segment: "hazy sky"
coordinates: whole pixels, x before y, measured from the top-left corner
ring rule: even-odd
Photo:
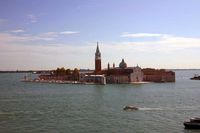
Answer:
[[[5,70],[54,69],[58,67],[73,68],[94,68],[94,55],[96,47],[96,43],[98,40],[102,56],[102,64],[105,68],[108,62],[118,65],[123,57],[129,66],[136,66],[137,64],[142,67],[169,68],[200,68],[200,62],[199,58],[200,52],[200,0],[0,0],[0,70]]]

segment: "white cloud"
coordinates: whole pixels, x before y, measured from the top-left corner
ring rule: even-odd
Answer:
[[[59,37],[60,33],[63,33],[61,32],[48,32],[40,33],[35,35],[25,34],[10,34],[13,33],[22,33],[26,32],[22,29],[15,29],[17,30],[12,30],[8,32],[10,33],[0,33],[0,41],[5,43],[8,42],[16,42],[14,43],[21,42],[37,41],[42,41],[40,40],[46,41],[50,41],[54,40]],[[62,34],[68,34],[68,35],[77,33],[79,32],[75,32],[71,31],[69,33],[65,33],[65,32]]]
[[[45,40],[47,39],[39,36],[27,35],[20,35],[5,33],[0,33],[0,42],[5,44],[6,43],[19,43],[23,42],[36,41],[41,40]]]
[[[200,48],[200,38],[192,38],[180,37],[171,36],[167,37],[161,38],[158,40],[153,41],[149,41],[131,42],[124,42],[119,45],[123,46],[124,44],[124,47],[131,47],[136,50],[140,51],[151,52],[168,52],[166,53],[173,52],[179,50],[190,48]]]
[[[123,32],[125,33],[122,33],[120,37],[124,37],[133,38],[137,38],[150,37],[162,37],[169,36],[165,34],[161,34],[149,33],[139,33],[131,34],[127,32]]]
[[[70,68],[78,67],[79,68],[94,68],[94,54],[96,46],[96,42],[89,43],[85,43],[85,45],[75,45],[64,43],[57,43],[49,45],[44,44],[40,40],[56,39],[54,38],[61,33],[59,32],[47,32],[36,35],[20,35],[4,33],[0,33],[0,62],[2,62],[0,65],[0,69],[4,69],[9,68],[13,70],[18,68],[25,69],[53,69],[57,67],[62,67],[62,66]],[[181,68],[186,67],[184,68],[200,67],[200,65],[196,59],[198,59],[196,54],[192,53],[188,54],[184,52],[190,49],[191,51],[200,49],[200,38],[179,37],[175,36],[169,36],[167,37],[154,40],[156,41],[118,42],[104,42],[100,43],[100,49],[102,53],[102,62],[103,68],[106,67],[107,62],[111,63],[116,62],[116,67],[121,60],[121,58],[125,58],[129,66],[137,65],[137,63],[143,67],[147,66],[154,67],[173,68]],[[36,43],[31,43],[31,41],[37,41],[38,46],[34,44]],[[188,66],[188,62],[193,65]],[[184,55],[187,54],[187,56]]]
[[[9,32],[16,33],[21,33],[26,32],[22,29],[15,29],[17,30],[12,30]]]
[[[38,18],[34,15],[32,14],[28,14],[27,17],[30,21],[31,23],[35,23],[38,22]]]
[[[13,43],[9,44],[0,44],[0,61],[2,62],[0,65],[0,70],[12,70],[21,69],[25,70],[36,69],[54,69],[58,67],[73,68],[77,67],[80,68],[86,68],[89,66],[84,64],[86,63],[84,62],[90,63],[88,64],[93,65],[93,60],[90,59],[93,54],[94,47],[90,46],[76,46],[67,44],[62,44],[42,45],[30,45],[20,44],[20,45]],[[81,56],[81,61],[80,59]]]
[[[196,38],[182,37],[166,34],[145,33],[140,33],[132,34],[125,32],[123,33],[122,33],[121,37],[139,38],[148,37],[154,39],[152,38],[157,37],[157,39],[155,40],[147,41],[143,41],[145,40],[134,42],[135,41],[129,42],[122,42],[121,45],[128,46],[133,46],[135,50],[144,51],[148,52],[149,51],[153,51],[168,52],[172,52],[176,50],[179,50],[189,48],[200,48],[200,38]]]
[[[77,34],[81,32],[75,31],[63,31],[65,32],[60,32],[60,34],[67,35],[73,34]]]
[[[58,37],[58,33],[54,32],[44,32],[46,33],[42,33],[38,35],[37,36],[37,37],[47,41],[55,40],[56,37]]]
[[[127,50],[131,49],[133,50],[150,52],[151,51],[156,52],[154,51],[163,52],[172,52],[178,50],[190,48],[200,48],[200,38],[199,38],[180,37],[169,35],[162,38],[157,39],[154,41],[141,41],[133,42],[135,41],[123,42],[109,42],[105,43],[106,45],[114,48],[117,50]],[[21,34],[21,35],[16,34],[4,33],[0,33],[0,42],[3,43],[16,43],[34,41],[38,41],[40,43],[39,41],[41,40],[49,41],[54,40],[58,37],[61,32],[44,32],[46,33],[42,33],[34,35]],[[11,32],[16,32],[16,33],[20,32],[24,32],[25,31],[18,29],[20,30],[14,30]]]

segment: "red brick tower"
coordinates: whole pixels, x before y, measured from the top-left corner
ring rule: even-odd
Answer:
[[[97,41],[97,46],[95,54],[95,74],[99,74],[101,71],[101,54],[99,50],[98,42]]]

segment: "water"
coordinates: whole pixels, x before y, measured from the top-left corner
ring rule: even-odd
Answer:
[[[200,131],[192,131],[184,129],[183,122],[191,117],[200,117],[200,81],[193,81],[188,79],[195,73],[200,73],[200,70],[188,70],[186,71],[176,71],[176,83],[161,83],[137,84],[105,85],[84,85],[56,84],[34,83],[30,83],[20,82],[20,79],[26,74],[0,74],[0,133],[36,133],[40,132],[49,133],[91,133],[95,132],[104,133],[158,133],[164,132],[175,133],[195,133]],[[124,105],[135,105],[141,108],[137,111],[123,111]]]

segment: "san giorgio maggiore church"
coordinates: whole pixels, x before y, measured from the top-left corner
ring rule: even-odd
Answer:
[[[124,59],[119,63],[119,67],[115,67],[115,66],[114,62],[112,66],[108,63],[108,65],[106,69],[102,69],[101,62],[101,53],[99,49],[98,43],[97,41],[97,46],[95,54],[95,69],[93,73],[89,73],[80,75],[80,81],[87,82],[92,82],[101,84],[112,83],[130,83],[141,82],[143,81],[143,77],[144,75],[141,68],[138,66],[132,67],[128,67]]]
[[[163,69],[145,68],[141,69],[138,65],[134,67],[128,67],[124,59],[120,62],[118,67],[115,67],[115,63],[110,66],[109,62],[107,68],[103,69],[102,70],[101,61],[101,53],[99,49],[98,42],[95,54],[95,70],[93,71],[80,71],[76,80],[76,82],[86,84],[104,84],[108,83],[112,84],[131,83],[150,82],[175,82],[175,72]],[[50,74],[48,75],[40,75],[39,78],[42,82],[44,80],[67,81],[75,81],[72,75],[62,75]]]

